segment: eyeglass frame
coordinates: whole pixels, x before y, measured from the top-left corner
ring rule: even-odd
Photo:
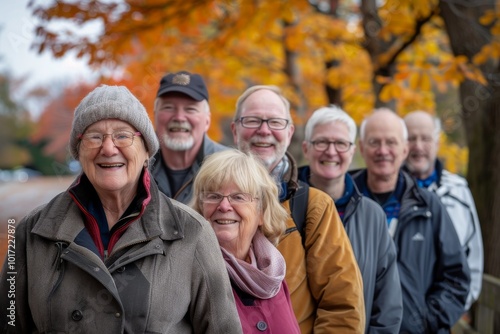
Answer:
[[[103,134],[96,132],[92,132],[88,133],[80,134],[76,137],[82,142],[89,143],[89,139],[85,138],[86,135],[93,134],[97,134],[103,137],[101,139],[101,143],[99,146],[91,147],[85,146],[88,144],[83,144],[86,148],[90,149],[99,148],[103,146],[106,136],[110,136],[114,146],[118,148],[121,148],[128,147],[132,146],[134,142],[134,138],[142,136],[141,132],[136,131],[136,132],[125,130],[118,130],[111,133]],[[132,139],[130,144],[125,146],[118,146],[115,141],[115,138],[112,136],[116,133],[122,133],[124,132],[128,134],[132,134]]]
[[[413,145],[418,141],[422,142],[425,145],[431,145],[437,142],[438,140],[433,136],[428,136],[422,135],[418,136],[416,135],[414,136],[409,136],[407,140],[410,145]]]
[[[263,125],[261,124],[266,123],[269,128],[269,129],[276,130],[284,130],[290,124],[290,120],[288,119],[276,117],[265,119],[255,116],[243,116],[245,117],[241,117],[235,121],[240,123],[242,127],[250,129],[258,129]],[[250,127],[246,125],[243,124],[244,119],[248,119],[250,118],[261,121],[259,125],[254,127]],[[275,120],[280,120],[285,121],[285,125],[284,126],[279,128],[273,127],[271,126],[269,122]]]
[[[319,152],[323,152],[329,149],[332,144],[337,152],[342,153],[349,151],[349,149],[355,144],[353,143],[348,141],[338,140],[331,141],[320,139],[322,140],[318,140],[310,141],[309,142],[315,150]],[[340,143],[344,143],[348,144],[347,148],[344,150],[339,150],[337,146]],[[321,143],[321,142],[328,145],[323,149],[318,149],[316,146]]]
[[[258,198],[253,196],[252,194],[243,192],[237,192],[231,193],[227,195],[222,195],[221,193],[215,192],[203,192],[199,194],[199,198],[203,204],[204,203],[218,205],[225,199],[223,198],[227,198],[229,203],[232,205],[236,205],[250,203],[254,201],[252,200],[258,200]],[[233,200],[231,196],[235,195],[248,195],[249,199],[242,202],[234,202],[234,198]],[[217,202],[211,201],[207,201],[204,197],[208,194],[218,195],[222,198]]]

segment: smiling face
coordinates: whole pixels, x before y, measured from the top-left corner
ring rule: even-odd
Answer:
[[[238,149],[246,153],[250,152],[258,156],[270,172],[279,163],[284,156],[289,145],[294,131],[294,127],[291,123],[281,130],[276,130],[270,129],[267,123],[263,122],[259,128],[246,128],[241,125],[241,122],[233,122],[231,126],[235,143]],[[290,119],[283,102],[277,94],[267,89],[261,89],[252,93],[243,103],[240,117],[254,116],[262,119],[277,118]]]
[[[110,136],[106,136],[101,147],[89,149],[81,142],[79,144],[79,161],[85,174],[100,196],[105,196],[114,193],[118,193],[122,196],[128,196],[135,194],[140,175],[144,165],[148,158],[148,153],[141,137],[134,137],[133,144],[127,147],[117,148],[114,144]],[[97,122],[91,125],[86,129],[84,134],[90,133],[109,134],[121,130],[136,132],[136,129],[126,122],[115,119],[105,119]]]
[[[182,93],[168,93],[158,98],[155,105],[156,132],[162,144],[167,148],[174,151],[185,151],[193,149],[197,150],[201,145],[204,136],[210,125],[210,115],[206,101],[197,101]]]
[[[417,178],[424,179],[430,176],[434,170],[434,163],[437,155],[438,147],[438,140],[433,118],[428,114],[424,112],[416,112],[408,114],[404,119],[408,129],[409,153],[406,162],[408,168]]]
[[[262,214],[258,209],[258,200],[256,199],[246,203],[231,204],[226,196],[219,204],[207,203],[202,203],[202,214],[210,223],[214,230],[220,245],[222,247],[239,259],[246,261],[251,244],[258,227],[262,225]],[[223,195],[243,192],[233,183],[229,183],[214,191]]]
[[[326,181],[343,178],[351,163],[355,152],[355,145],[351,145],[348,151],[344,152],[337,152],[333,144],[329,145],[327,149],[323,151],[317,151],[310,142],[303,142],[302,146],[304,155],[309,162],[311,172],[317,179]],[[325,141],[332,142],[339,141],[350,142],[350,137],[347,125],[342,122],[337,121],[324,124],[319,124],[315,126],[311,137],[311,141]]]
[[[366,124],[363,137],[360,141],[360,152],[365,161],[369,177],[374,177],[375,179],[396,181],[399,170],[408,153],[408,145],[403,135],[403,124],[400,118],[390,111],[378,111],[368,118]]]

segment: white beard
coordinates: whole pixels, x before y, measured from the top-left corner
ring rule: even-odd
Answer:
[[[176,139],[172,138],[165,134],[163,137],[163,142],[166,147],[174,151],[186,151],[190,149],[194,146],[194,140],[192,136],[186,139]]]

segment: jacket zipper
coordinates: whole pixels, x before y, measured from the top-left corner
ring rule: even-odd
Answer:
[[[62,281],[64,277],[65,271],[65,266],[61,264],[65,261],[61,258],[62,252],[63,254],[64,249],[68,247],[68,243],[64,242],[56,242],[55,245],[58,249],[56,257],[54,263],[56,267],[56,270],[59,271],[59,276],[56,282],[49,295],[49,301],[57,289]]]

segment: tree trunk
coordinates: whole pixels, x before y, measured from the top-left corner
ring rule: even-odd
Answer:
[[[499,70],[497,61],[491,61],[481,67],[483,74],[488,81],[488,86],[484,87],[479,83],[467,80],[460,84],[460,98],[462,106],[462,119],[466,132],[469,150],[468,179],[471,190],[474,197],[481,225],[484,246],[485,262],[485,272],[500,278],[500,244],[498,240],[500,236],[500,177],[498,171],[500,164],[500,81]],[[473,1],[461,1],[457,4],[450,1],[441,1],[440,6],[442,16],[445,22],[454,55],[465,55],[470,59],[485,45],[491,42],[492,38],[488,27],[481,26],[477,20],[489,9],[494,9],[494,0],[482,1],[478,5]]]
[[[332,87],[325,82],[325,89],[327,100],[329,105],[336,105],[342,108],[342,92],[340,89]],[[338,0],[330,0],[330,8],[326,14],[333,18],[337,18]],[[325,61],[325,73],[328,73],[330,69],[338,67],[340,64],[338,60],[334,59],[335,60],[329,60]]]
[[[395,111],[395,101],[383,102],[380,99],[380,94],[385,84],[383,84],[377,81],[377,76],[388,77],[393,77],[395,70],[395,60],[397,56],[404,48],[396,52],[388,63],[380,63],[380,55],[388,51],[391,47],[394,41],[394,37],[391,41],[386,41],[380,38],[379,33],[384,21],[378,16],[378,5],[376,0],[362,0],[360,6],[363,19],[362,24],[365,38],[364,47],[370,56],[374,71],[372,81],[374,94],[376,98],[375,103],[375,108],[388,107]]]
[[[291,103],[291,109],[295,110],[299,119],[305,119],[308,108],[307,100],[300,85],[301,79],[300,69],[297,63],[297,53],[286,48],[286,28],[295,24],[283,21],[283,24],[285,33],[283,37],[284,53],[285,57],[284,72],[287,75],[289,84],[294,91],[298,99],[295,104],[292,100]],[[302,164],[304,159],[301,147],[302,140],[304,137],[304,124],[295,123],[295,131],[288,149],[292,156],[296,159],[299,166]]]

